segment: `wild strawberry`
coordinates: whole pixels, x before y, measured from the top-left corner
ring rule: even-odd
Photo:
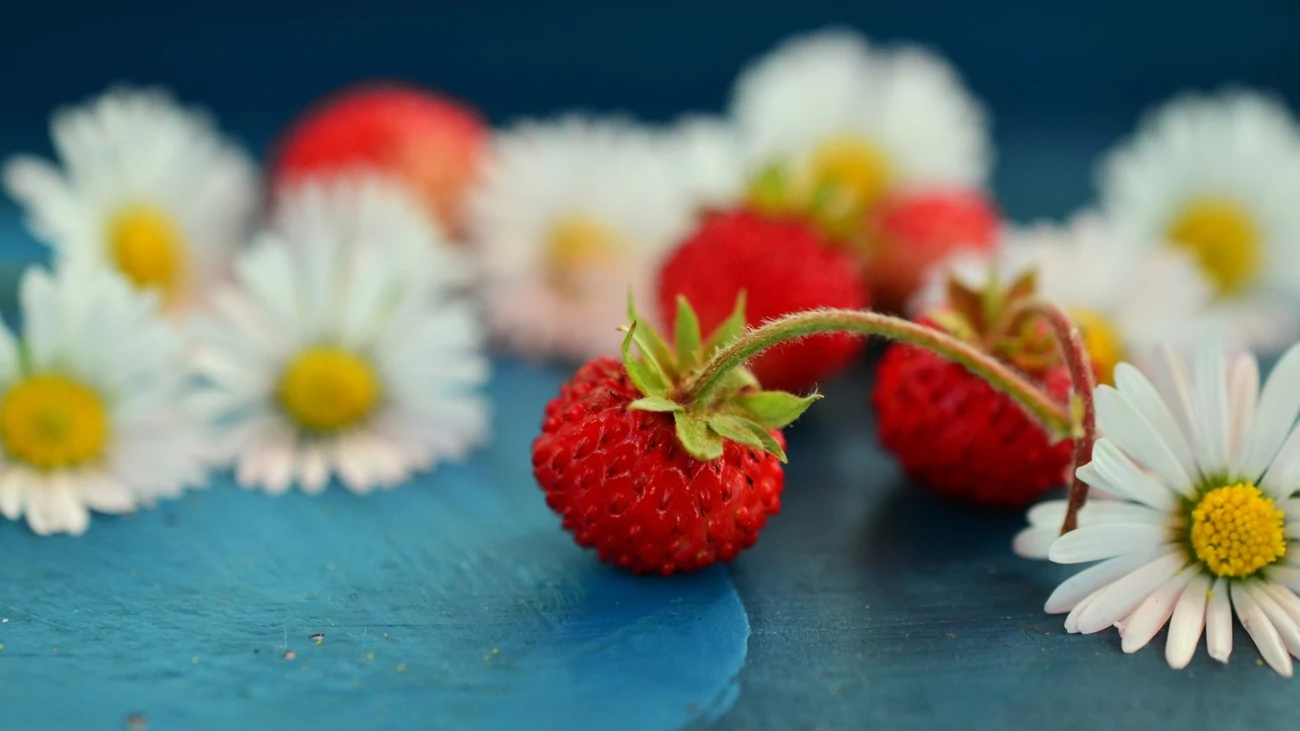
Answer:
[[[947,361],[927,350],[897,343],[890,347],[879,363],[872,399],[877,413],[880,443],[892,451],[910,476],[942,494],[981,504],[1009,507],[1026,505],[1049,488],[1064,484],[1073,446],[1069,441],[1054,442],[1009,398],[961,366]],[[951,307],[922,322],[977,343],[1003,361],[1014,365],[1063,403],[1068,400],[1070,381],[1067,369],[1059,363],[1054,346],[1040,328],[1020,328],[1005,317],[1014,299],[1032,294],[1032,276],[1015,283],[1009,290],[975,293],[953,283]]]
[[[756,389],[751,375],[738,368],[702,403],[688,403],[681,396],[694,367],[741,333],[745,316],[739,306],[707,343],[700,343],[699,323],[687,304],[678,310],[675,345],[672,349],[632,314],[633,324],[624,344],[624,362],[604,357],[585,364],[547,406],[540,436],[533,442],[533,472],[549,503],[580,546],[596,549],[601,560],[635,573],[657,572],[664,575],[703,568],[719,561],[727,562],[754,543],[769,516],[779,511],[783,480],[784,442],[779,429],[794,420],[815,399]],[[635,341],[643,357],[632,354],[631,343]]]
[[[933,266],[958,249],[988,250],[992,248],[998,232],[998,215],[992,203],[980,192],[973,190],[938,190],[887,198],[867,218],[865,271],[868,284],[879,307],[891,311],[900,312],[921,284],[926,274]]]
[[[324,100],[283,132],[274,152],[274,177],[277,184],[288,183],[301,176],[327,174],[365,168],[398,176],[421,194],[441,221],[454,233],[460,231],[462,199],[476,177],[488,136],[486,126],[477,112],[460,103],[412,86],[388,83],[366,85],[344,91]]]
[[[684,296],[695,308],[705,329],[716,327],[727,318],[738,295],[744,292],[749,323],[755,325],[785,314],[824,307],[862,309],[868,306],[868,295],[856,273],[854,261],[848,254],[830,249],[810,227],[795,220],[776,220],[743,209],[706,214],[695,232],[671,253],[660,270],[657,288],[660,313],[671,313],[678,298]],[[844,333],[813,337],[779,346],[754,360],[749,366],[764,388],[803,392],[846,368],[861,350],[861,339]]]

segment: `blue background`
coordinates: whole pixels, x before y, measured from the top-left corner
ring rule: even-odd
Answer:
[[[1040,604],[1066,571],[1013,558],[1008,547],[1021,517],[979,513],[931,499],[875,447],[866,367],[830,386],[827,399],[792,430],[786,504],[757,547],[732,566],[669,581],[630,578],[604,568],[571,545],[531,482],[526,453],[540,410],[568,371],[500,361],[490,393],[498,405],[495,442],[464,466],[442,470],[396,492],[359,499],[335,488],[319,499],[246,495],[220,475],[209,489],[128,519],[97,518],[86,538],[37,539],[20,525],[0,524],[0,729],[115,729],[137,712],[155,729],[673,728],[714,723],[723,728],[902,728],[1295,727],[1300,715],[1298,688],[1260,666],[1244,632],[1228,668],[1200,656],[1181,674],[1166,669],[1159,646],[1125,657],[1114,634],[1068,638]],[[341,85],[379,75],[421,81],[477,104],[494,123],[573,108],[632,112],[658,122],[684,111],[720,111],[736,69],[789,33],[845,22],[880,40],[915,39],[942,49],[992,110],[999,158],[993,186],[1011,217],[1061,216],[1089,200],[1091,161],[1150,105],[1183,88],[1243,82],[1300,99],[1300,5],[1285,2],[1035,3],[662,3],[623,7],[610,4],[319,2],[297,8],[242,1],[219,3],[53,3],[6,10],[0,29],[0,150],[48,153],[47,112],[97,93],[113,81],[159,82],[212,109],[226,127],[260,152],[295,111]],[[0,205],[0,253],[10,265],[43,256],[7,202]]]

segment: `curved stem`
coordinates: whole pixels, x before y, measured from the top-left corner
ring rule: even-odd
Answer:
[[[1070,470],[1070,484],[1066,514],[1061,529],[1062,535],[1077,528],[1077,514],[1086,502],[1089,488],[1076,474],[1078,468],[1090,460],[1096,436],[1096,420],[1094,396],[1095,386],[1095,374],[1079,329],[1057,305],[1041,300],[1028,301],[1020,307],[1018,316],[1041,318],[1051,329],[1070,374],[1072,397],[1071,408],[1075,441]]]
[[[1068,437],[1074,432],[1074,423],[1068,411],[1037,386],[1013,369],[974,346],[941,331],[903,319],[869,311],[826,309],[796,313],[773,320],[747,332],[716,353],[683,388],[682,398],[685,403],[696,403],[708,397],[730,371],[778,344],[818,334],[849,332],[864,335],[877,335],[924,348],[963,366],[1015,401],[1039,425],[1054,436]]]

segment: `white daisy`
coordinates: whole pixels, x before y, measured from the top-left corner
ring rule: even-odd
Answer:
[[[731,109],[745,140],[747,165],[754,178],[750,197],[763,207],[797,210],[812,214],[831,234],[846,234],[859,225],[864,211],[895,188],[982,185],[988,176],[992,155],[987,122],[981,105],[965,89],[956,71],[942,58],[918,46],[873,49],[863,37],[846,30],[830,30],[791,38],[746,69],[736,82]]]
[[[280,200],[276,230],[265,234],[236,264],[237,285],[214,294],[212,316],[194,322],[200,348],[194,367],[207,382],[195,398],[196,406],[223,427],[224,451],[235,463],[239,484],[281,494],[296,482],[307,493],[323,491],[332,473],[356,493],[394,485],[441,460],[461,458],[487,435],[487,407],[478,390],[489,374],[478,321],[456,284],[465,279],[465,266],[422,206],[398,185],[373,178],[304,182]]]
[[[28,226],[34,235],[51,245],[60,258],[82,265],[112,265],[139,287],[159,290],[167,307],[180,311],[200,305],[211,284],[226,275],[236,248],[244,244],[256,211],[259,192],[255,166],[245,152],[220,136],[206,114],[179,106],[167,93],[157,90],[113,89],[82,107],[58,110],[52,117],[51,135],[63,168],[25,155],[9,160],[3,171],[4,188],[26,208]]]
[[[481,186],[471,201],[470,232],[481,264],[489,321],[496,335],[516,350],[531,356],[557,356],[579,360],[602,354],[617,354],[620,339],[610,335],[623,323],[629,289],[647,301],[657,261],[690,230],[697,205],[711,185],[684,158],[688,143],[673,151],[663,131],[654,132],[623,121],[566,117],[552,123],[524,122],[496,136]],[[708,140],[701,135],[689,144],[708,145]]]
[[[1300,346],[1294,346],[1281,358],[1261,392],[1257,360],[1250,353],[1227,358],[1220,347],[1200,347],[1191,372],[1168,349],[1150,378],[1126,363],[1116,369],[1117,388],[1101,386],[1096,393],[1098,427],[1106,437],[1098,440],[1089,463],[1077,471],[1085,483],[1120,499],[1093,499],[1079,513],[1079,529],[1057,538],[1065,511],[1065,501],[1046,502],[1029,511],[1030,526],[1015,539],[1017,553],[1067,564],[1101,561],[1064,582],[1045,603],[1048,613],[1069,613],[1064,626],[1071,632],[1094,633],[1115,625],[1120,629],[1124,652],[1136,652],[1169,623],[1165,657],[1174,669],[1187,666],[1204,631],[1211,657],[1226,663],[1232,648],[1232,618],[1234,611],[1268,663],[1281,675],[1292,675],[1290,654],[1300,658],[1300,556],[1291,542],[1300,536],[1300,500],[1292,497],[1300,487],[1300,431],[1294,428],[1300,405]]]
[[[664,141],[675,171],[680,171],[686,187],[685,193],[696,210],[732,206],[742,199],[745,180],[740,137],[734,124],[721,118],[701,115],[689,115],[679,120],[664,132]]]
[[[1011,281],[1031,268],[1035,271],[1039,294],[1063,307],[1080,327],[1086,345],[1102,379],[1106,382],[1117,363],[1148,351],[1161,341],[1184,342],[1206,335],[1207,328],[1222,329],[1214,310],[1214,289],[1187,254],[1179,250],[1138,245],[1127,235],[1116,231],[1095,213],[1076,214],[1066,225],[1042,223],[1030,227],[1005,227],[996,252],[961,252],[933,269],[911,308],[917,314],[946,300],[946,283],[951,276],[976,289],[995,273],[1001,281]]]
[[[1285,297],[1300,294],[1300,169],[1300,130],[1285,104],[1271,97],[1235,89],[1214,96],[1184,95],[1147,115],[1134,137],[1120,144],[1103,159],[1098,172],[1101,204],[1117,226],[1133,232],[1135,241],[1186,249],[1204,269],[1243,336],[1259,347],[1276,347],[1292,341],[1300,334],[1296,313]]]
[[[181,408],[187,386],[183,346],[173,328],[157,313],[155,296],[136,292],[121,278],[106,270],[62,265],[53,275],[38,267],[27,270],[20,285],[20,302],[25,319],[21,342],[0,324],[0,513],[12,521],[24,517],[36,534],[85,533],[92,511],[120,514],[153,505],[158,498],[177,496],[185,487],[200,485],[204,477],[204,434],[200,423]]]

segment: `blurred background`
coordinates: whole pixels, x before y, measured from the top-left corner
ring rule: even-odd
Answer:
[[[991,110],[998,155],[993,187],[1010,218],[1064,215],[1091,198],[1091,162],[1110,142],[1129,131],[1143,109],[1184,88],[1206,88],[1236,82],[1274,90],[1296,107],[1300,97],[1300,4],[1293,1],[1047,3],[1025,0],[967,3],[808,0],[698,3],[676,0],[631,4],[600,2],[321,0],[312,3],[198,2],[61,0],[5,10],[0,39],[0,152],[48,152],[47,115],[56,105],[82,101],[117,80],[170,85],[182,99],[207,105],[227,129],[261,153],[279,129],[307,104],[344,84],[374,77],[399,77],[433,86],[475,105],[495,124],[572,109],[628,112],[652,121],[665,121],[684,111],[721,111],[740,65],[792,33],[837,24],[853,26],[877,42],[915,40],[940,50],[962,71],[969,85]]]

